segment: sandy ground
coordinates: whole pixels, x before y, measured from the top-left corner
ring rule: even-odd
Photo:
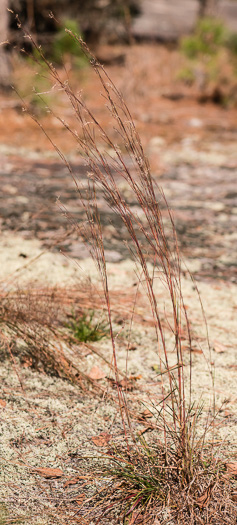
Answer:
[[[8,360],[1,363],[1,400],[7,404],[1,407],[2,463],[1,501],[5,502],[9,516],[23,517],[23,523],[41,524],[66,523],[77,506],[77,499],[81,492],[81,481],[74,487],[66,486],[65,482],[78,474],[80,467],[80,457],[93,451],[92,437],[104,432],[112,433],[114,441],[119,443],[123,439],[121,425],[116,406],[108,400],[93,399],[65,380],[50,377],[29,368],[18,368],[18,373]],[[215,372],[215,384],[216,408],[220,410],[216,420],[216,437],[220,457],[236,457],[235,441],[237,420],[236,391],[236,360],[237,338],[236,330],[237,286],[233,284],[199,283],[199,289],[206,315],[212,351],[211,359]],[[0,255],[2,282],[7,287],[16,286],[17,282],[26,287],[30,283],[46,284],[75,285],[80,277],[89,275],[94,283],[98,278],[94,265],[88,258],[80,262],[80,267],[74,261],[66,260],[64,256],[41,251],[39,241],[24,240],[17,234],[2,235]],[[131,340],[134,349],[128,353],[127,375],[138,377],[133,391],[128,394],[130,409],[138,414],[146,407],[152,410],[159,402],[161,394],[161,382],[155,370],[158,360],[154,332],[145,322],[133,324]],[[207,347],[205,329],[198,297],[190,280],[183,279],[183,292],[187,309],[196,339],[196,350],[202,348],[209,362],[210,358]],[[198,403],[202,397],[205,403],[204,416],[208,410],[213,391],[207,366],[203,354],[193,352],[193,397]],[[108,263],[108,274],[111,288],[131,287],[135,280],[133,263],[129,260],[118,263]],[[93,366],[98,366],[108,378],[112,373],[107,365],[91,352],[80,364],[84,372],[89,373]],[[127,353],[125,342],[129,327],[125,325],[117,343],[118,366],[125,373]],[[46,480],[33,470],[41,467],[61,468],[64,475],[58,480]],[[107,359],[111,357],[111,345],[108,339],[96,344],[98,348]],[[169,303],[162,285],[157,282],[157,292],[162,298],[159,302],[161,310],[166,302],[166,313],[169,312]],[[19,262],[19,252],[27,252],[29,261]],[[144,423],[134,422],[134,430],[144,430]],[[108,381],[104,378],[99,384],[107,385]],[[150,439],[154,437],[154,431],[148,432]],[[172,351],[170,347],[170,358],[172,364]],[[13,275],[18,277],[13,283]],[[144,317],[148,314],[145,308]]]

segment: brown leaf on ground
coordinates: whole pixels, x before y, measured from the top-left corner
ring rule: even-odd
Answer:
[[[132,515],[128,524],[129,525],[141,524],[144,523],[144,518],[142,517],[140,512],[136,511],[135,510],[132,514]]]
[[[133,351],[137,349],[137,345],[133,344],[129,344],[128,349],[129,351]]]
[[[181,340],[186,340],[190,337],[189,336],[187,328],[181,328],[179,331],[179,336]]]
[[[86,497],[85,493],[81,493],[80,495],[79,493],[76,499],[77,504],[80,506],[81,506]]]
[[[106,432],[102,432],[97,436],[93,436],[91,439],[96,446],[106,446],[112,437],[113,436]]]
[[[223,417],[226,418],[231,417],[232,416],[232,412],[230,410],[226,409],[224,411]]]
[[[0,407],[5,408],[6,406],[6,401],[1,399],[0,400]]]
[[[233,462],[229,463],[225,463],[225,466],[227,470],[227,475],[230,477],[235,477],[233,478],[237,479],[237,462]]]
[[[191,352],[194,353],[198,354],[202,354],[203,352],[200,348],[194,347],[192,345],[191,349]],[[182,344],[182,349],[183,351],[187,351],[190,352],[190,345]]]
[[[223,353],[227,351],[227,347],[221,343],[217,341],[214,341],[213,344],[213,350],[217,353]]]
[[[210,500],[212,491],[214,486],[214,484],[210,484],[209,486],[200,497],[196,500],[197,504],[201,507],[203,507],[207,506]]]
[[[106,373],[99,368],[100,367],[94,366],[91,370],[89,374],[88,375],[91,379],[98,380],[104,379],[106,377]]]
[[[129,381],[128,378],[126,378],[122,379],[118,384],[113,378],[107,377],[107,379],[113,388],[117,388],[117,386],[118,386],[124,390],[131,391],[134,389],[134,382]]]
[[[64,473],[63,472],[61,469],[57,468],[37,468],[33,469],[33,472],[38,474],[43,477],[47,479],[52,479],[62,477]]]
[[[152,411],[151,413],[150,410],[146,409],[144,411],[139,414],[137,419],[140,421],[143,421],[152,417],[153,417]]]
[[[119,386],[128,391],[132,391],[134,388],[134,384],[132,382],[125,378],[120,381]]]
[[[82,480],[84,480],[88,479],[88,476],[79,476],[72,478],[66,481],[63,486],[65,487],[63,488],[67,488],[69,486],[74,485],[78,483]]]
[[[138,434],[139,435],[141,436],[142,435],[149,430],[154,430],[156,427],[153,425],[147,425],[147,426],[139,431]]]
[[[33,363],[33,359],[31,358],[25,358],[23,362],[23,363],[24,368],[27,368],[32,367]]]

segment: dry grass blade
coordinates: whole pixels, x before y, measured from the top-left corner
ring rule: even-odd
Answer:
[[[30,288],[23,290],[15,290],[11,292],[1,292],[0,297],[1,302],[0,315],[0,326],[2,337],[2,344],[7,350],[11,344],[11,354],[15,354],[29,366],[32,366],[68,379],[76,383],[88,392],[91,388],[98,391],[104,391],[94,380],[77,367],[76,361],[67,350],[71,344],[73,337],[65,328],[66,322],[71,314],[73,304],[77,306],[78,315],[83,315],[87,306],[92,303],[90,299],[91,289],[84,284],[80,301],[80,289],[76,292],[54,288]],[[76,338],[75,344],[81,345]],[[93,344],[89,348],[93,353]]]
[[[228,493],[228,486],[218,478],[218,474],[200,464],[191,485],[184,488],[182,481],[182,462],[175,451],[169,451],[169,462],[167,466],[166,459],[167,455],[164,447],[155,445],[149,446],[142,437],[136,451],[130,450],[131,454],[128,455],[126,448],[117,447],[112,444],[107,454],[93,459],[93,470],[96,482],[94,496],[85,502],[77,515],[105,525],[118,522],[122,524],[137,523],[153,525],[159,517],[160,525],[170,523],[198,525],[209,525],[234,524],[236,519],[236,509]],[[210,482],[210,475],[215,476],[215,482]]]
[[[106,309],[100,289],[95,290],[91,283],[84,281],[73,288],[47,287],[34,287],[30,285],[24,289],[15,289],[9,292],[0,292],[0,328],[2,336],[2,345],[8,348],[11,344],[11,352],[19,357],[26,366],[32,366],[68,379],[79,384],[82,388],[88,390],[89,385],[95,390],[103,392],[103,388],[89,375],[84,373],[78,366],[72,356],[78,356],[78,349],[85,349],[95,354],[111,368],[111,363],[90,340],[85,342],[77,337],[77,333],[67,329],[71,324],[71,320],[74,316],[83,322],[86,312],[94,311],[103,313]],[[122,293],[117,292],[111,293],[112,312],[114,318],[122,315],[123,319],[129,318],[132,310],[133,296],[131,290],[127,290]],[[137,314],[137,320],[143,319],[142,311]],[[97,325],[94,321],[93,334],[97,329]],[[101,337],[99,324],[98,337]],[[66,350],[71,347],[70,355]],[[120,377],[126,376],[119,372]]]

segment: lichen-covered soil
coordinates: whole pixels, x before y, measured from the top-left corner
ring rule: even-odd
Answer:
[[[215,369],[214,390],[219,411],[215,423],[218,455],[236,461],[237,396],[236,391],[237,349],[237,199],[236,110],[228,111],[209,104],[201,107],[194,99],[186,98],[176,101],[162,97],[162,89],[169,89],[158,81],[159,73],[154,69],[156,46],[145,46],[139,49],[140,65],[135,61],[137,49],[133,51],[133,70],[128,52],[126,58],[130,73],[122,66],[109,66],[110,73],[127,95],[152,168],[153,177],[163,189],[174,215],[179,244],[185,263],[196,279],[207,321],[211,354],[208,350],[206,328],[199,298],[184,266],[183,275],[183,296],[194,336],[192,390],[195,401],[204,400],[204,417],[208,411],[213,392],[208,365]],[[102,396],[84,390],[66,380],[45,373],[4,355],[0,363],[0,418],[1,446],[0,523],[22,523],[36,525],[77,523],[81,499],[90,481],[82,477],[81,457],[105,450],[91,439],[107,432],[118,445],[124,438],[109,366],[104,360],[111,361],[111,345],[108,338],[94,344],[101,357],[91,351],[77,351],[75,357],[84,373],[89,374],[96,366],[103,376],[96,381],[107,392]],[[1,97],[0,128],[1,151],[0,168],[0,221],[1,233],[0,246],[1,290],[8,291],[19,288],[58,286],[67,288],[80,286],[89,277],[97,287],[99,278],[86,248],[56,202],[57,197],[77,222],[84,216],[74,185],[67,171],[41,133],[25,114],[19,113],[19,103],[10,95]],[[119,369],[130,377],[131,385],[128,395],[134,432],[144,431],[148,439],[156,439],[155,418],[145,421],[139,416],[145,409],[158,405],[161,397],[161,384],[157,369],[158,358],[150,314],[145,299],[139,303],[139,316],[135,318],[130,335],[130,350],[126,351],[129,328],[128,316],[118,322],[117,353]],[[129,311],[133,309],[135,276],[134,266],[126,246],[127,235],[122,224],[106,205],[100,193],[98,201],[103,229],[110,287],[113,291],[127,293],[126,306]],[[56,120],[44,114],[38,118],[66,151],[80,180],[86,180],[86,169],[72,142],[65,143],[64,133]],[[109,128],[97,89],[91,88],[89,71],[83,83],[93,108]],[[158,280],[156,287],[160,310],[169,318],[170,307],[165,289]],[[56,478],[46,478],[38,469],[59,468],[63,472]],[[145,82],[142,72],[145,63],[154,76]],[[129,188],[118,178],[118,187],[130,198]],[[88,474],[93,473],[92,465],[88,459]],[[60,110],[66,112],[64,99]],[[164,69],[165,59],[164,55],[160,64]],[[172,68],[172,55],[167,69]],[[121,318],[124,305],[121,297]],[[70,111],[67,116],[73,122]],[[172,347],[169,355],[172,362]]]

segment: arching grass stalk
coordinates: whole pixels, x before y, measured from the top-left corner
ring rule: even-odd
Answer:
[[[189,412],[186,397],[185,388],[183,354],[181,342],[181,332],[185,323],[191,349],[191,338],[187,313],[183,306],[180,259],[175,229],[172,215],[161,188],[153,181],[148,160],[145,155],[142,145],[130,112],[121,94],[108,76],[104,68],[91,53],[86,44],[77,36],[69,32],[90,60],[92,66],[100,81],[103,96],[117,132],[120,147],[114,142],[88,107],[81,95],[73,92],[68,81],[63,81],[58,71],[47,59],[30,34],[27,35],[47,67],[51,79],[66,95],[73,109],[76,121],[79,126],[78,130],[71,127],[60,116],[56,116],[64,127],[74,138],[88,166],[88,177],[87,200],[84,196],[82,184],[64,155],[53,142],[46,130],[42,129],[67,167],[75,183],[79,198],[83,206],[87,220],[83,223],[76,225],[79,235],[83,237],[98,268],[102,281],[107,307],[115,370],[117,366],[116,347],[111,314],[110,295],[102,231],[96,199],[97,190],[101,190],[108,204],[124,223],[129,236],[129,248],[136,265],[142,273],[151,310],[154,319],[159,365],[161,372],[161,386],[164,400],[166,396],[165,390],[164,373],[169,385],[172,423],[179,440],[179,447],[185,464],[188,460],[187,445],[187,419]],[[160,307],[156,294],[154,274],[158,276],[169,294],[173,319],[170,325],[173,336],[173,343],[176,353],[176,371],[171,370],[165,332],[162,321]],[[135,213],[117,184],[117,177],[123,178],[129,186],[134,199],[142,210],[142,214]],[[167,448],[167,411],[163,400],[163,431],[165,444]],[[118,387],[121,411],[127,413],[125,396]],[[168,211],[169,221],[169,228],[164,226],[162,206]],[[132,168],[128,167],[127,157],[131,160]],[[37,118],[31,115],[34,120],[42,127]],[[104,150],[99,146],[102,140]],[[117,376],[115,381],[119,386],[119,380]]]
[[[58,71],[47,59],[30,34],[26,34],[47,67],[49,75],[54,85],[64,92],[74,112],[76,127],[71,127],[62,117],[56,116],[64,128],[73,138],[88,166],[88,178],[85,199],[85,188],[64,155],[35,116],[31,116],[44,132],[66,166],[75,183],[76,189],[85,214],[85,221],[75,225],[80,236],[84,239],[97,266],[101,278],[107,310],[117,390],[120,410],[127,447],[128,458],[132,456],[129,441],[129,436],[136,442],[130,419],[127,397],[120,387],[117,360],[117,347],[111,311],[110,290],[104,244],[103,233],[97,201],[97,192],[100,191],[109,206],[122,222],[128,235],[128,247],[135,264],[138,275],[148,299],[154,323],[162,392],[161,409],[158,413],[158,418],[162,425],[163,436],[162,461],[162,469],[174,469],[174,457],[177,464],[178,485],[183,489],[194,482],[196,465],[200,457],[200,451],[196,457],[196,429],[199,412],[193,403],[191,394],[192,368],[192,359],[191,355],[192,337],[189,321],[183,298],[181,278],[181,263],[174,222],[171,211],[162,190],[152,178],[149,163],[146,157],[131,114],[122,96],[103,67],[92,54],[85,43],[76,35],[67,31],[83,50],[100,82],[102,93],[112,122],[113,132],[117,133],[119,146],[101,124],[87,105],[81,94],[75,93],[71,87],[69,81],[62,80]],[[162,317],[161,296],[157,294],[156,283],[157,278],[168,293],[172,318],[165,324]],[[181,334],[185,331],[189,347],[189,389],[186,383],[186,378]],[[117,180],[123,180],[129,188],[130,198],[126,197]],[[130,204],[131,199],[140,208],[138,214]],[[138,490],[136,505],[143,501]],[[140,447],[136,444],[139,458],[143,457]],[[164,220],[164,207],[168,218],[168,225]],[[201,452],[204,445],[202,440]]]

